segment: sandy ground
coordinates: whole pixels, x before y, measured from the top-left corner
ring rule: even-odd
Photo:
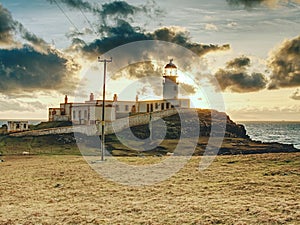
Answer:
[[[95,172],[81,156],[15,156],[5,157],[5,162],[0,164],[1,183],[0,188],[0,224],[299,224],[300,218],[300,153],[293,153],[289,154],[272,154],[237,156],[218,156],[211,166],[201,174],[198,169],[200,157],[193,157],[189,163],[179,172],[169,179],[155,185],[136,187],[121,185],[105,179]],[[121,160],[133,164],[142,164],[157,160],[152,158],[124,158]]]

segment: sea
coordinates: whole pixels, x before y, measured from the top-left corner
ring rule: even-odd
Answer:
[[[300,149],[300,122],[288,122],[284,121],[278,122],[270,122],[252,121],[250,122],[240,121],[239,124],[243,124],[246,128],[247,132],[251,139],[260,141],[265,142],[277,142],[285,144],[293,144],[296,148]],[[43,121],[40,120],[29,120],[29,124],[36,125]],[[7,124],[7,120],[0,120],[0,128],[3,124]]]
[[[242,121],[237,123],[242,124],[245,126],[247,133],[250,137],[251,139],[260,141],[265,142],[276,142],[286,144],[293,144],[295,148],[296,148],[300,149],[300,121],[298,122],[289,122],[285,121],[275,122],[263,122],[259,121],[248,122],[250,121],[244,122]]]

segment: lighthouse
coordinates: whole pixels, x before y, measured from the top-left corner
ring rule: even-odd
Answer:
[[[164,67],[163,79],[164,77],[163,84],[163,99],[165,100],[178,99],[178,85],[179,83],[177,81],[177,68],[175,64],[173,64],[173,59],[169,60],[171,61]]]

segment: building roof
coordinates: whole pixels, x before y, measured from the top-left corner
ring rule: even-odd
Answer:
[[[177,69],[176,65],[174,64],[173,63],[173,59],[171,59],[169,63],[165,66],[165,69],[170,68]]]

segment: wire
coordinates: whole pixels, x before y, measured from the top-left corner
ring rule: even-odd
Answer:
[[[85,14],[84,14],[83,10],[79,7],[79,9],[82,14],[85,18],[91,28],[96,35],[97,35],[97,33],[92,24]]]
[[[53,0],[57,6],[65,16],[71,24],[77,31],[79,34],[80,32],[77,26],[73,23],[71,19],[65,12],[62,7],[58,4],[56,0]]]

